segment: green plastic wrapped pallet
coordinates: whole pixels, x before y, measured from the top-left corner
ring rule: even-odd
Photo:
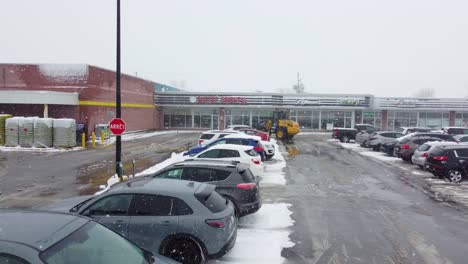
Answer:
[[[1,146],[5,145],[5,141],[6,133],[5,134],[6,119],[10,118],[13,116],[9,114],[0,114],[0,146]]]

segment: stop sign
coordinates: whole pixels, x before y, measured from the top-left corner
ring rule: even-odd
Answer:
[[[120,118],[115,118],[111,120],[109,124],[109,128],[112,134],[116,135],[117,136],[121,135],[125,132],[126,128],[126,125],[124,121]]]

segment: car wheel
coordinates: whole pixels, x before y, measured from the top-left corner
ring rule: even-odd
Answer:
[[[462,181],[463,179],[463,174],[460,170],[454,169],[456,170],[449,170],[448,174],[447,175],[450,182],[458,183]]]
[[[174,239],[169,242],[162,250],[161,255],[167,257],[184,264],[200,264],[205,262],[204,254],[203,254],[200,246],[196,242],[191,239],[185,238],[179,239]]]
[[[344,136],[343,139],[342,143],[343,142],[349,143],[350,142],[350,138],[348,136]]]
[[[418,165],[420,169],[423,169],[424,171],[424,166],[422,165]]]

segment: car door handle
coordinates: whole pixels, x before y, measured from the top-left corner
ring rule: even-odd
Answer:
[[[116,220],[115,223],[124,223],[124,220],[118,219],[120,220]]]
[[[168,220],[164,221],[160,224],[165,225],[169,225],[172,223]]]

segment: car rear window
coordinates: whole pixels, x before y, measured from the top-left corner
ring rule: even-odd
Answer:
[[[251,149],[244,152],[250,156],[259,156],[259,155],[255,150]]]
[[[428,151],[431,147],[431,146],[427,144],[425,144],[421,145],[418,149],[418,151]]]
[[[239,172],[241,175],[244,181],[245,182],[249,183],[251,182],[255,182],[255,176],[251,173],[250,169],[247,169],[243,170]]]
[[[212,138],[213,138],[214,134],[202,134],[200,138],[201,139],[208,140]]]
[[[441,155],[443,155],[444,154],[446,150],[442,148],[439,147],[435,147],[433,148],[428,152],[431,154],[436,156]]]
[[[412,138],[401,138],[399,141],[399,142],[404,144],[409,142],[411,139]]]
[[[201,203],[213,213],[217,213],[221,212],[227,208],[228,204],[227,200],[216,192],[214,190],[209,196],[202,200],[201,200],[197,198]]]

